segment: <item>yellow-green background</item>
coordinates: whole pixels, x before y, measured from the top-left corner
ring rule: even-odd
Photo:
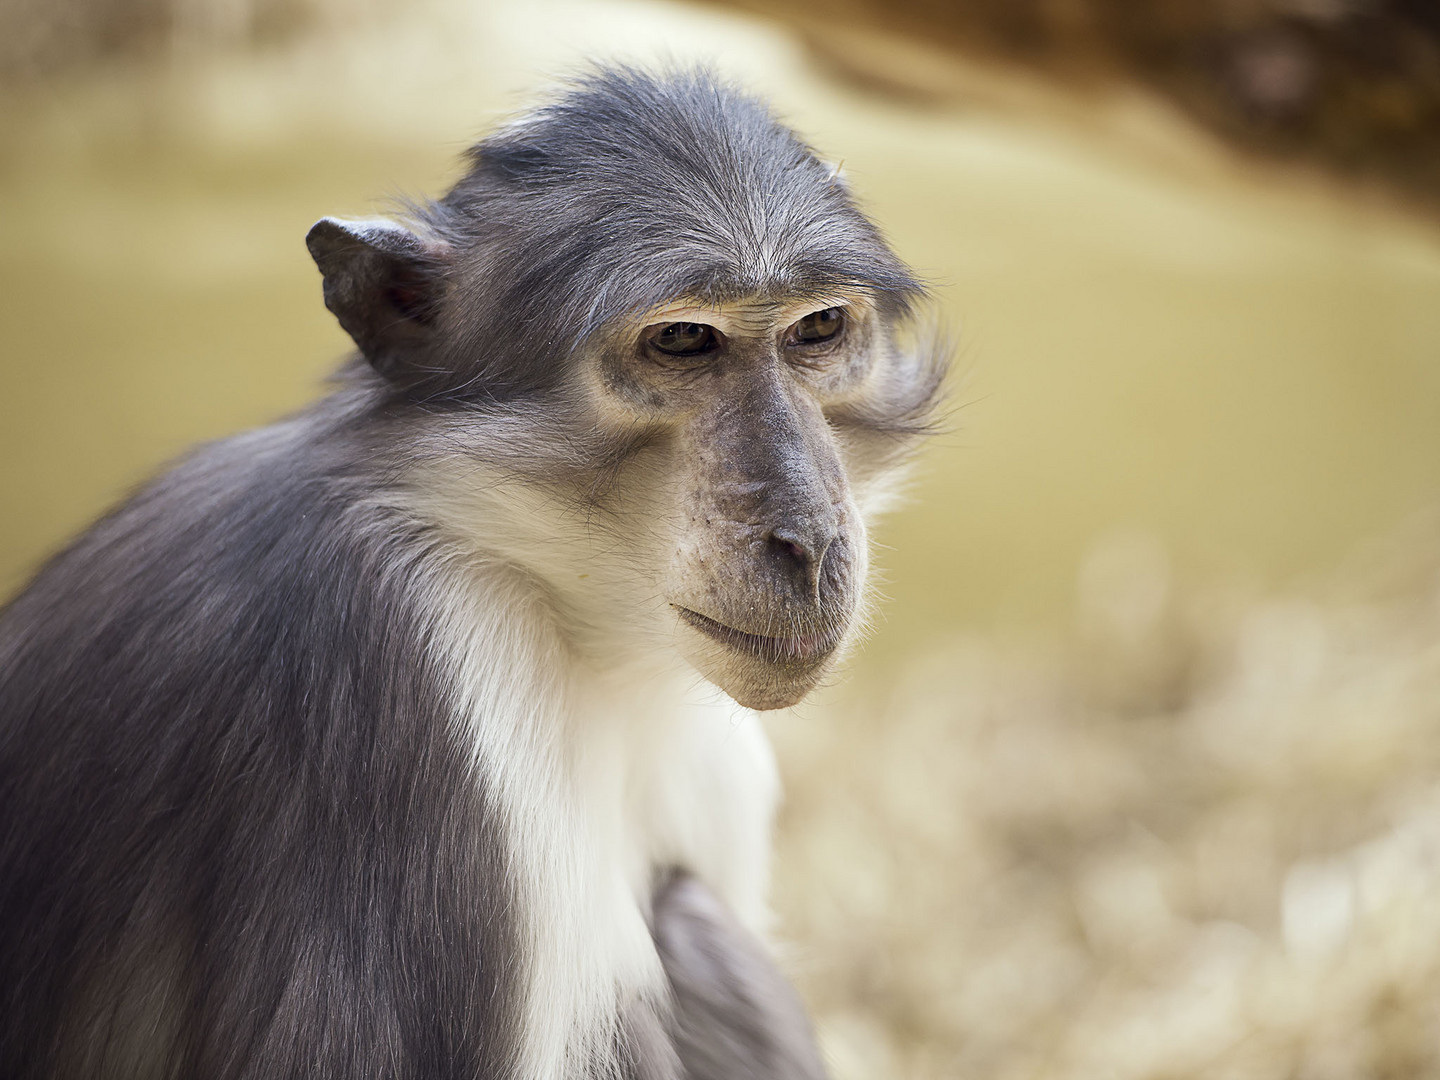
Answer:
[[[12,96],[5,111],[0,178],[0,305],[5,331],[0,424],[0,592],[11,593],[43,555],[137,481],[192,442],[256,425],[310,398],[348,343],[323,308],[302,234],[322,213],[369,213],[390,194],[438,192],[454,174],[459,150],[539,85],[583,56],[709,58],[774,97],[782,112],[843,167],[900,252],[930,280],[959,343],[953,424],[922,461],[913,501],[884,532],[894,602],[877,645],[942,627],[1045,620],[1065,609],[1078,563],[1094,537],[1118,526],[1154,531],[1180,561],[1280,581],[1323,571],[1436,495],[1440,462],[1440,229],[1300,177],[1251,174],[1178,127],[1158,154],[1146,139],[1110,140],[1042,114],[964,106],[925,111],[828,82],[790,40],[759,24],[664,5],[547,3],[436,6],[430,19],[330,24],[302,41],[238,55],[184,54],[135,69],[85,72]]]

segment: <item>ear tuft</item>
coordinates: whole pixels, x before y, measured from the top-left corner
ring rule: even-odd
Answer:
[[[352,221],[326,217],[314,224],[306,236],[307,246],[323,276],[324,302],[376,370],[393,382],[409,382],[429,366],[422,355],[433,340],[435,322],[443,294],[451,250],[445,245],[427,240],[399,224],[383,219]]]
[[[840,189],[847,194],[851,193],[848,176],[844,170],[845,161],[843,158],[834,163],[820,158],[820,163],[827,169],[827,183]]]

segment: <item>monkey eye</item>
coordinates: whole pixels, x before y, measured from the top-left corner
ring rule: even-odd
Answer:
[[[647,341],[654,348],[669,355],[684,357],[701,355],[712,351],[720,345],[719,335],[715,328],[706,324],[688,323],[673,323],[661,326],[647,337]]]
[[[790,344],[816,344],[834,339],[845,326],[845,313],[843,308],[833,307],[809,314],[797,322],[791,329]]]

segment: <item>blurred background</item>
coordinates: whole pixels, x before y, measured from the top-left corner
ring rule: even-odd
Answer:
[[[1440,162],[1440,11],[1431,0],[861,0],[697,5],[601,0],[5,0],[0,14],[0,598],[13,594],[45,555],[184,447],[273,419],[313,398],[349,343],[323,307],[302,236],[317,216],[381,211],[390,196],[442,192],[465,145],[585,58],[711,62],[763,93],[826,156],[836,161],[901,254],[925,276],[959,344],[950,420],[917,465],[908,502],[879,531],[886,603],[869,647],[819,698],[771,721],[789,788],[775,869],[778,930],[838,1078],[1394,1080],[1440,1075]]]

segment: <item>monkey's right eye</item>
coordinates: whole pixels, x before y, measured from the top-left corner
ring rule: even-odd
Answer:
[[[672,323],[660,327],[648,336],[647,341],[653,348],[668,355],[685,357],[701,355],[712,351],[720,345],[719,335],[715,328],[706,324],[686,323]]]

